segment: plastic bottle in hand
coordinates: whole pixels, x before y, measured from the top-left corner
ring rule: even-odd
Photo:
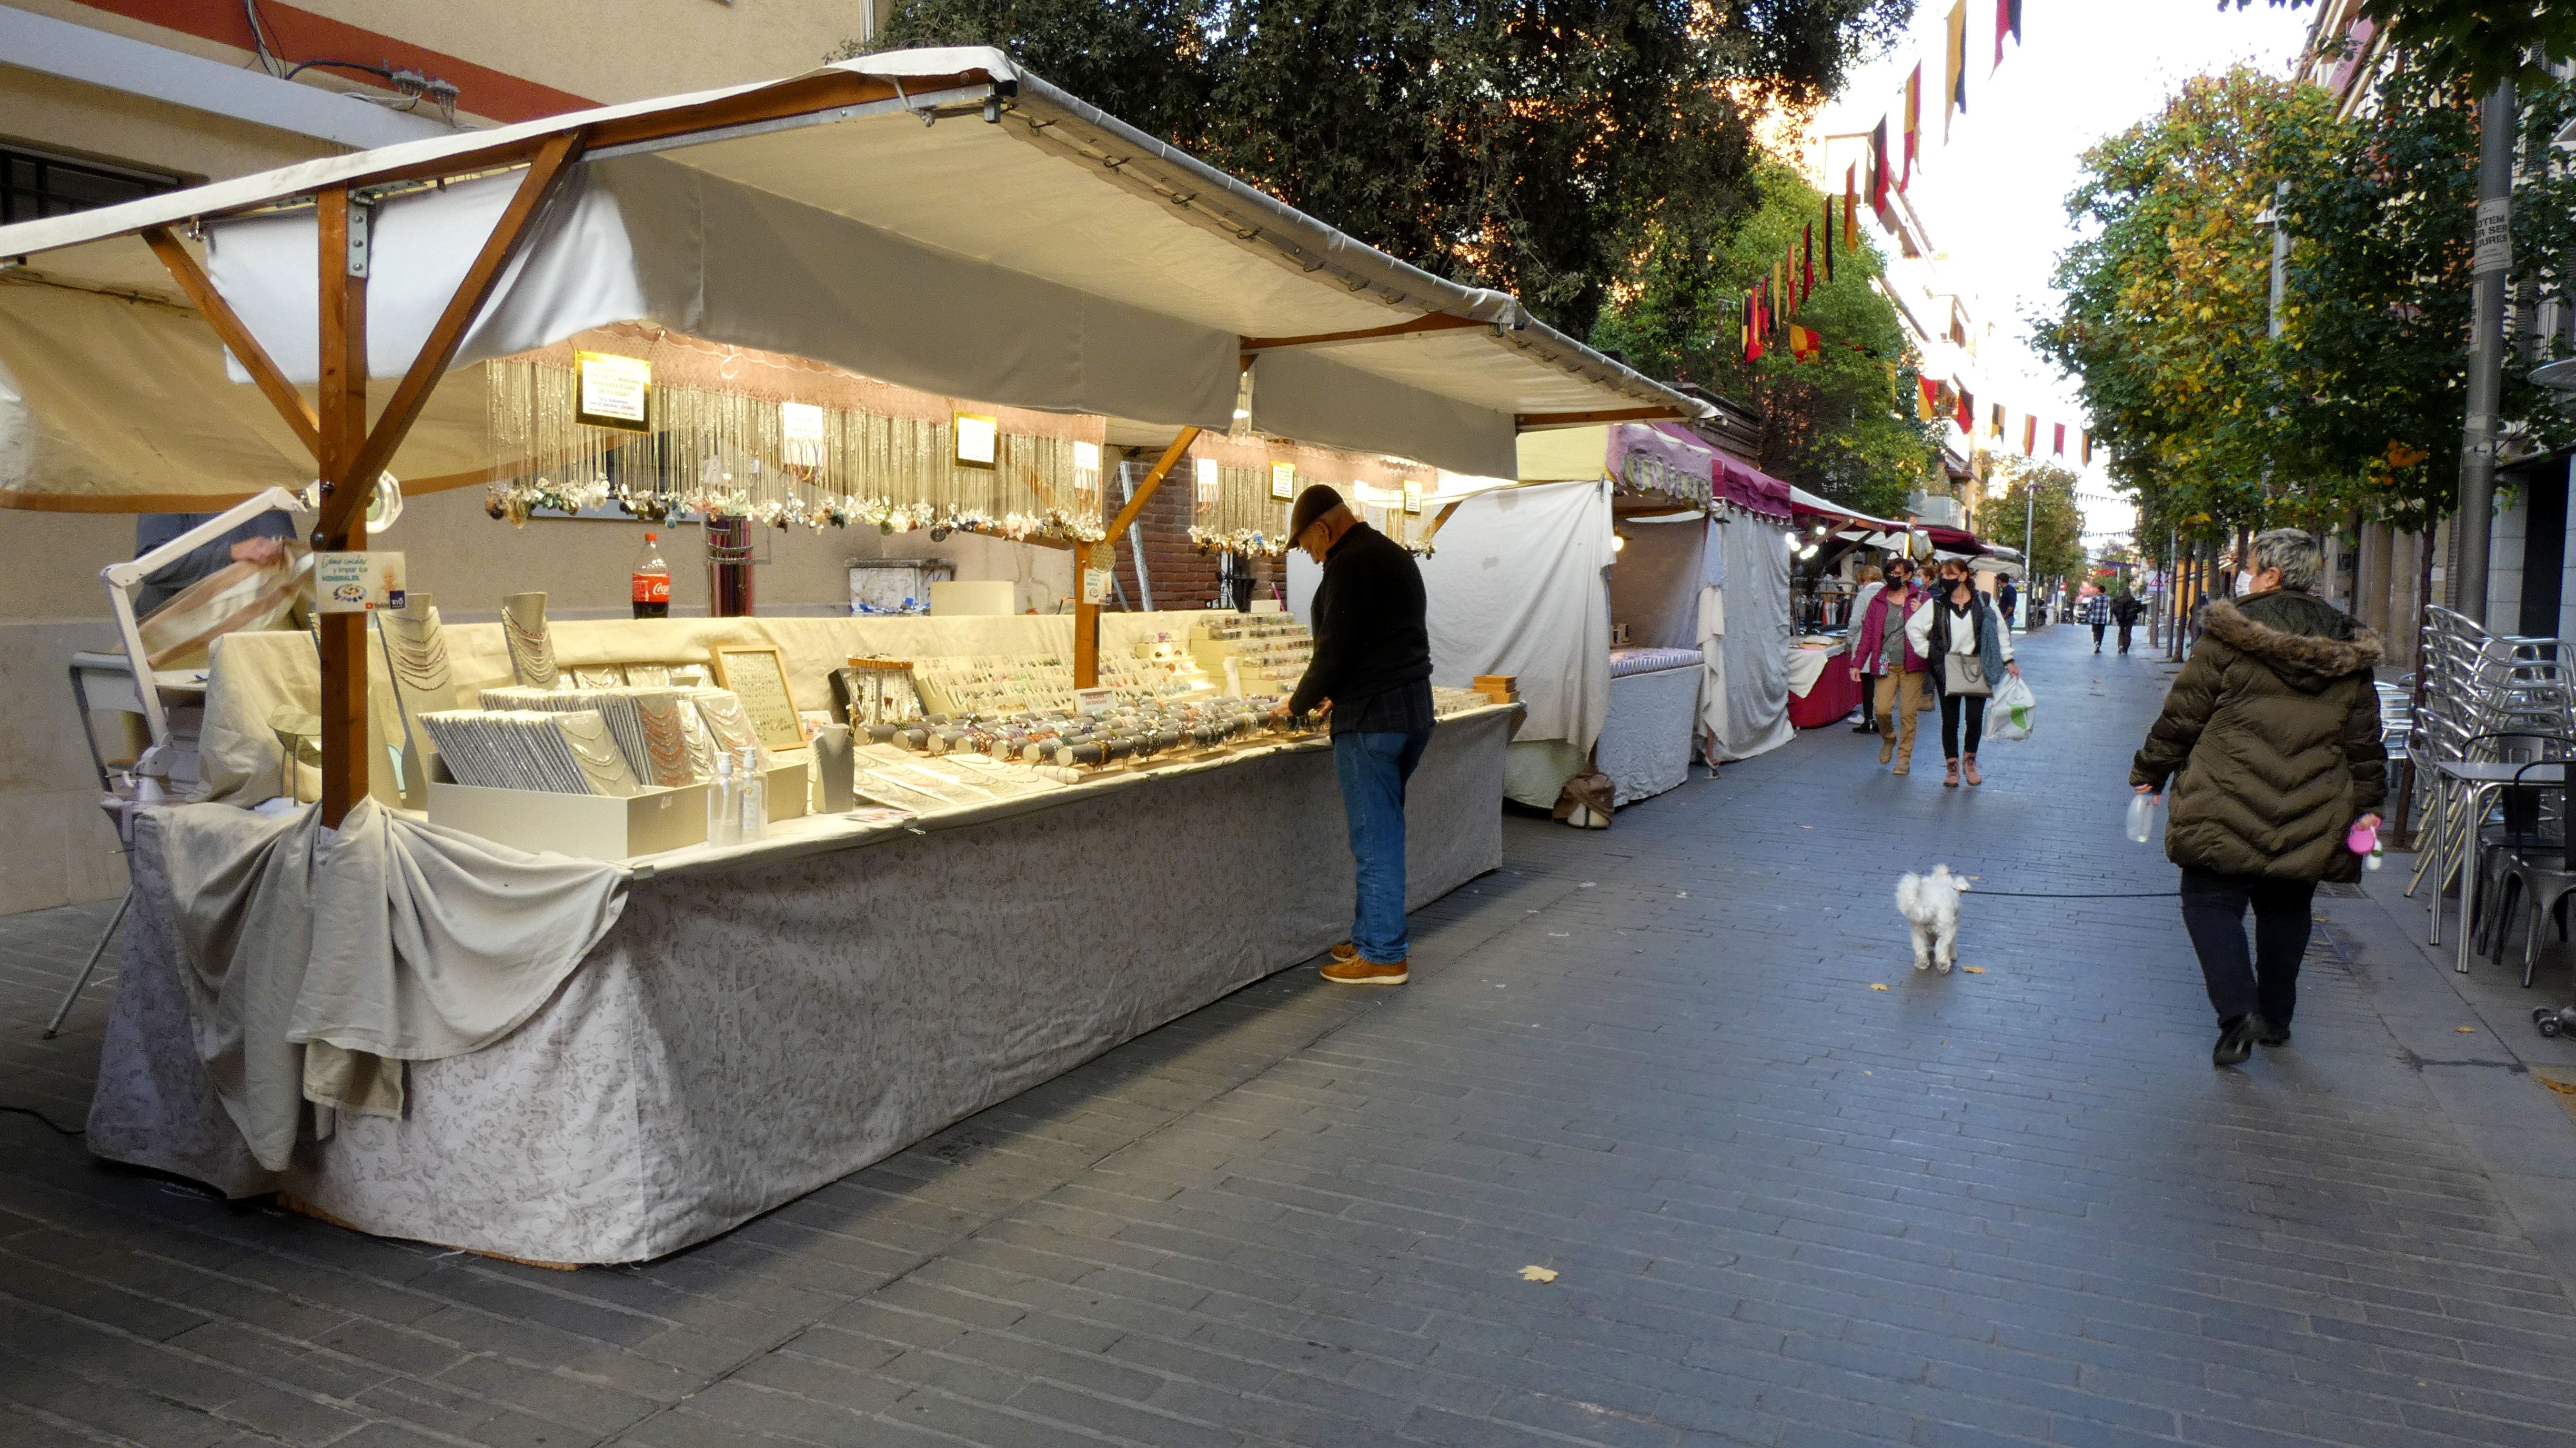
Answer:
[[[647,531],[642,552],[631,572],[631,597],[634,619],[668,617],[671,588],[670,569],[659,552],[656,533]]]
[[[2147,794],[2133,794],[2126,814],[2126,835],[2132,842],[2143,844],[2151,842],[2154,836],[2156,805],[2155,797]]]

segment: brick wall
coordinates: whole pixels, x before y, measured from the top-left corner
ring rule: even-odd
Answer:
[[[1130,529],[1142,541],[1152,603],[1157,610],[1202,609],[1217,605],[1220,555],[1199,550],[1189,536],[1194,507],[1192,490],[1186,475],[1165,480]],[[1136,543],[1123,536],[1116,545],[1116,575],[1129,608],[1141,608],[1145,594],[1139,590],[1135,563]],[[1238,560],[1238,567],[1248,569],[1256,580],[1255,597],[1268,597],[1274,585],[1284,590],[1284,566],[1280,559]],[[1106,481],[1105,505],[1113,512],[1125,504],[1113,466]],[[1158,454],[1146,450],[1128,456],[1149,466]],[[1186,460],[1175,472],[1186,474]]]

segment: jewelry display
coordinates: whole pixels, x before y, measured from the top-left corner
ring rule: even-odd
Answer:
[[[594,711],[602,715],[636,779],[665,787],[688,784],[701,777],[690,768],[687,743],[678,723],[679,690],[630,685],[596,688],[542,689],[516,685],[484,689],[479,696],[480,706],[487,710]]]
[[[379,612],[375,615],[380,646],[384,653],[403,732],[402,765],[403,804],[408,809],[426,809],[428,785],[438,750],[414,721],[426,711],[453,709],[456,704],[456,690],[439,613],[427,592],[408,592],[403,610]]]
[[[712,747],[723,754],[737,756],[746,748],[753,750],[758,768],[765,771],[771,766],[771,753],[760,740],[738,697],[729,691],[711,688],[682,690],[683,698],[694,706],[694,711],[703,723]]]
[[[547,595],[541,591],[503,596],[501,621],[515,683],[523,686],[550,689],[556,686],[559,676],[545,614]]]

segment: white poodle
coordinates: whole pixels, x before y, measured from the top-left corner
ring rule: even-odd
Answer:
[[[1945,865],[1937,865],[1929,875],[1906,873],[1895,886],[1896,907],[1910,925],[1915,969],[1919,971],[1935,967],[1944,974],[1951,971],[1955,962],[1959,897],[1970,889],[1969,882],[1951,875]]]

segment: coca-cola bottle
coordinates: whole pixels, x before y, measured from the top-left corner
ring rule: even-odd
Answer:
[[[668,617],[671,586],[670,569],[658,550],[656,532],[646,532],[643,550],[631,573],[631,596],[634,619]]]

